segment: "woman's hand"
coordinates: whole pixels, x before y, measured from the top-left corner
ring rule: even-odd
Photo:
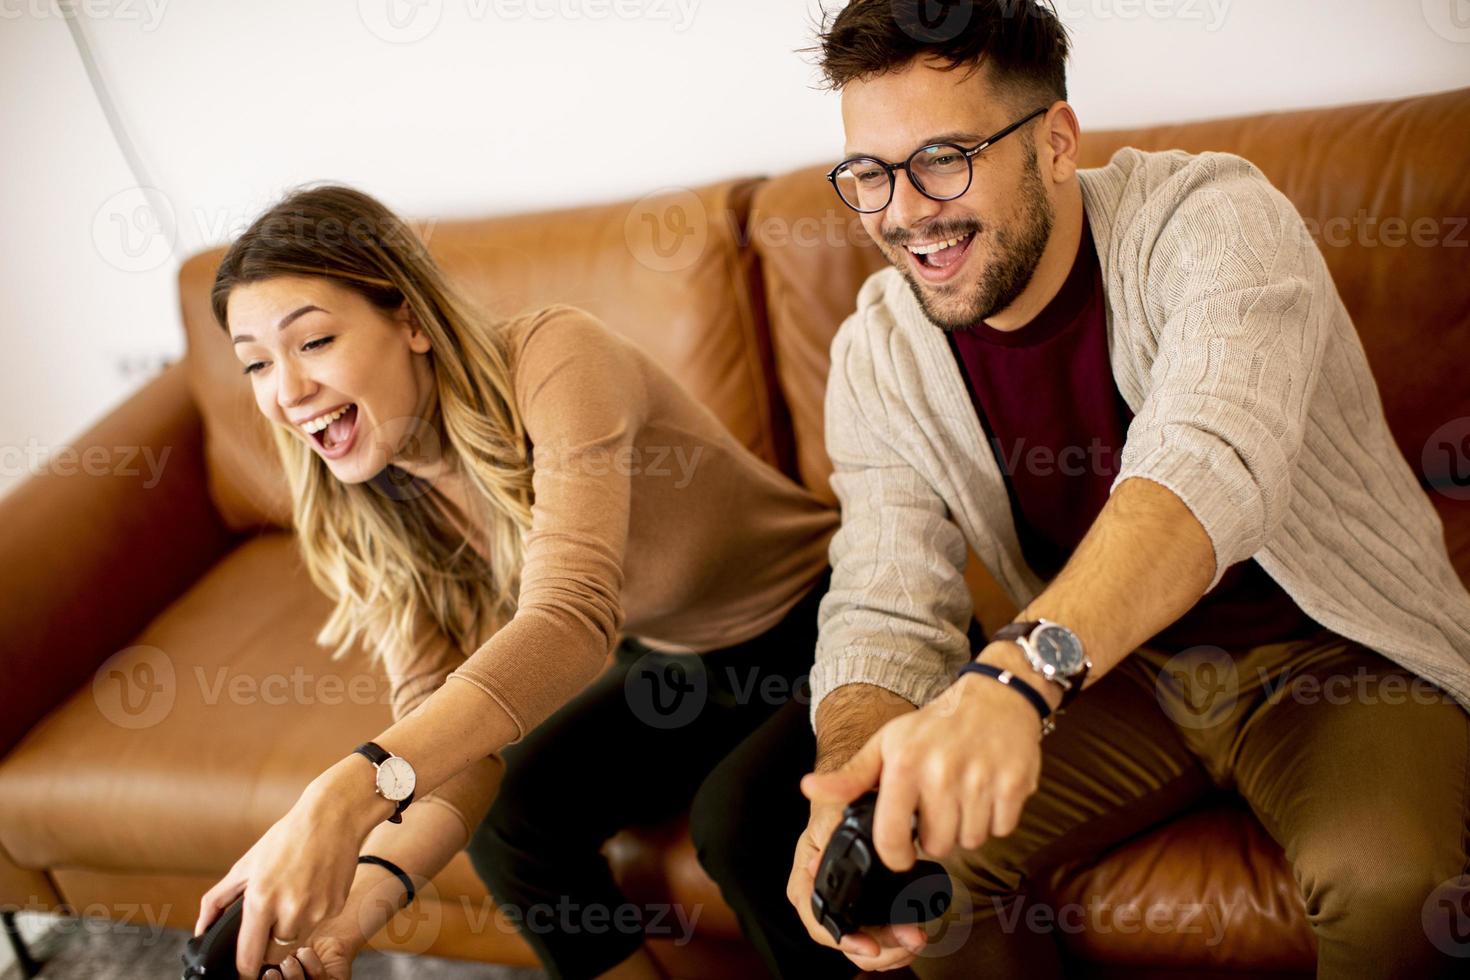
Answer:
[[[346,795],[330,791],[330,772],[308,787],[288,813],[270,828],[202,899],[197,935],[244,890],[244,905],[236,955],[236,968],[242,978],[257,978],[276,937],[298,943],[344,908],[356,873],[357,858],[372,823],[365,826],[364,816],[376,816],[377,807],[361,808]],[[391,810],[392,804],[376,798]]]
[[[293,951],[264,974],[265,980],[351,980],[351,964],[355,954],[349,944],[340,938],[329,935],[312,937],[308,944]]]

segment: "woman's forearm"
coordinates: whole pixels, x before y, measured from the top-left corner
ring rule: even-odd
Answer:
[[[376,741],[385,749],[408,760],[415,770],[417,795],[428,795],[473,763],[489,757],[517,738],[518,730],[515,722],[496,700],[471,683],[446,681],[419,705],[380,735]]]
[[[402,824],[382,823],[373,828],[364,842],[360,853],[378,856],[397,865],[414,880],[416,891],[422,893],[424,884],[436,875],[468,844],[468,829],[478,825],[489,808],[499,783],[501,768],[497,760],[487,759],[472,765],[445,785],[442,795],[417,801],[404,811]],[[378,865],[360,864],[346,903],[340,913],[319,927],[318,932],[341,939],[356,956],[404,905],[405,889],[396,875]]]
[[[494,699],[469,682],[445,683],[374,740],[386,751],[406,759],[415,769],[415,797],[423,797],[437,790],[468,767],[484,761],[518,736],[517,724]],[[374,765],[360,753],[349,753],[316,779],[308,790],[315,804],[356,829],[360,841],[393,814],[396,805],[376,793]]]

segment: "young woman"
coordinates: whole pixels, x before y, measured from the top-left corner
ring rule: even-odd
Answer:
[[[202,901],[198,931],[244,891],[246,907],[236,966],[251,977],[269,960],[284,978],[349,976],[351,959],[407,895],[407,881],[423,884],[472,838],[476,868],[555,976],[659,976],[644,943],[653,915],[686,929],[699,910],[640,910],[622,898],[598,849],[623,825],[663,820],[695,804],[694,835],[718,880],[734,833],[722,783],[765,752],[807,721],[798,690],[810,666],[835,514],[748,451],[648,357],[583,311],[559,306],[498,323],[478,313],[448,285],[417,236],[373,198],[343,186],[299,190],[261,216],[227,251],[214,284],[213,305],[272,430],[292,496],[295,532],[310,577],[336,604],[317,641],[342,654],[362,640],[390,674],[395,723],[362,752],[352,752],[317,779]],[[773,967],[817,954],[784,897],[786,841],[771,841],[769,908],[738,907],[737,915]],[[638,637],[604,670],[622,634]],[[775,715],[785,727],[751,739]]]

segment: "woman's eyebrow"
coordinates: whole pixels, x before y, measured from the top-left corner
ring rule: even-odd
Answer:
[[[278,332],[283,330],[295,320],[306,313],[313,311],[330,312],[313,304],[307,304],[287,314],[278,322],[277,327]],[[243,342],[254,342],[255,336],[247,334],[241,334],[233,338],[232,344],[237,344]]]

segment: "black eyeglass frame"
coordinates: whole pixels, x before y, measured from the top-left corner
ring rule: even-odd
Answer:
[[[1007,126],[969,148],[957,143],[941,142],[926,144],[913,151],[902,163],[889,163],[875,157],[862,155],[847,158],[837,164],[825,176],[844,205],[857,213],[868,214],[884,210],[892,201],[896,180],[896,171],[903,170],[911,183],[918,192],[931,200],[948,201],[962,196],[969,190],[973,180],[973,157],[1002,139],[1025,124],[1050,110],[1049,105],[1035,110],[1025,117]],[[920,154],[937,147],[949,147],[959,151],[965,160],[967,168],[967,177],[964,188],[953,195],[940,196],[930,193],[915,176],[911,168],[912,161]],[[837,187],[837,175],[842,169],[859,160],[871,161],[884,169],[888,177],[889,192],[885,201],[880,207],[867,209],[859,208],[848,201]]]

